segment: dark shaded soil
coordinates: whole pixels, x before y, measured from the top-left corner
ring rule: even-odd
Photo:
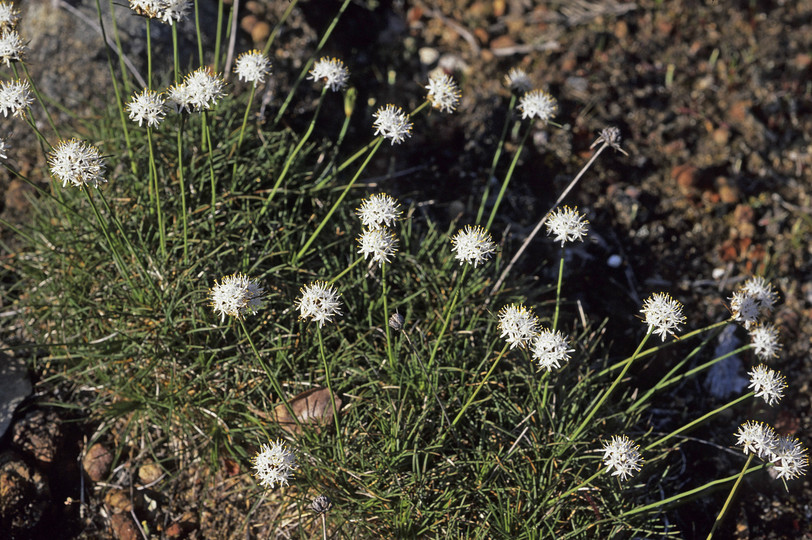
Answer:
[[[628,157],[607,150],[565,201],[589,213],[591,242],[575,252],[570,294],[595,321],[609,316],[609,333],[617,343],[637,343],[641,327],[633,318],[650,292],[667,291],[685,304],[690,329],[727,317],[726,299],[738,283],[755,273],[769,277],[781,295],[775,321],[781,325],[783,351],[771,366],[787,375],[791,383],[781,404],[771,409],[737,409],[692,433],[675,465],[687,487],[737,472],[744,461],[739,451],[730,451],[738,424],[753,417],[773,424],[781,434],[794,433],[808,448],[812,442],[810,341],[812,337],[812,247],[812,1],[718,1],[560,2],[439,0],[435,2],[382,2],[376,7],[352,4],[324,52],[344,59],[358,84],[358,106],[370,109],[356,116],[352,138],[368,140],[370,112],[387,101],[409,108],[421,101],[428,72],[440,65],[461,82],[463,104],[452,117],[432,113],[419,119],[412,139],[395,153],[382,152],[375,166],[385,189],[408,201],[419,202],[435,219],[473,221],[504,121],[509,97],[502,80],[510,67],[523,67],[537,85],[559,99],[558,127],[534,132],[492,230],[503,237],[508,258],[591,154],[589,147],[604,126],[618,126]],[[812,491],[808,477],[789,483],[789,492],[765,473],[748,477],[718,538],[812,538]],[[181,493],[213,473],[194,471],[158,495],[171,500],[172,515],[161,516],[161,527],[176,525],[191,537],[227,538],[244,516],[227,496],[228,466],[213,481],[222,491],[223,514],[201,508],[200,518],[184,515]],[[280,89],[286,88],[339,4],[312,0],[296,8],[289,30],[279,35],[274,63]],[[651,416],[658,429],[668,429],[728,401],[710,394],[701,379],[682,387]],[[704,538],[727,493],[723,491],[685,505],[667,516],[689,538]],[[541,238],[532,244],[515,271],[552,281],[557,253]],[[25,204],[19,184],[2,182],[4,217],[25,218]],[[56,509],[44,513],[55,522],[65,520],[65,498],[79,499],[79,493],[51,486]],[[75,463],[78,453],[77,434],[90,429],[71,427],[59,448]],[[85,517],[87,539],[109,534],[102,517]],[[318,94],[309,90],[288,120],[298,131],[297,114],[311,106]],[[520,136],[513,133],[496,175],[501,180]],[[253,8],[260,20],[281,12],[287,1]],[[746,356],[738,369],[742,376],[754,360]],[[622,257],[619,268],[606,264],[612,254]],[[327,119],[324,131],[338,131]],[[68,526],[65,538],[80,533]],[[330,106],[342,107],[337,95]]]

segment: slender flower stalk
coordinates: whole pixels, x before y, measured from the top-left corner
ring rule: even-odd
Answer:
[[[267,56],[257,50],[242,53],[237,59],[234,71],[243,82],[251,83],[251,87],[249,93],[249,98],[245,109],[241,126],[235,150],[237,157],[242,146],[249,115],[256,92],[257,85],[264,83],[265,77],[269,75],[271,71],[271,63]],[[232,191],[235,184],[238,164],[238,159],[235,158],[232,170]]]
[[[492,364],[490,368],[462,408],[452,422],[452,427],[455,426],[472,403],[483,386],[489,379],[491,375],[508,349],[510,343],[506,343]]]
[[[505,193],[510,182],[528,137],[533,128],[532,123],[529,123],[515,152],[498,194],[497,197],[485,226],[486,229],[490,229],[492,225]]]
[[[318,339],[320,356],[322,360],[325,373],[325,379],[330,397],[333,414],[336,436],[338,447],[338,460],[343,463],[345,459],[345,454],[342,439],[342,434],[339,421],[339,417],[336,405],[330,374],[330,369],[324,347],[321,325],[318,325],[316,330]]]

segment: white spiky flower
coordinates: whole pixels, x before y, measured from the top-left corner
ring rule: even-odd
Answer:
[[[215,284],[209,291],[210,304],[216,313],[221,314],[221,323],[225,321],[226,315],[239,319],[243,319],[246,313],[256,313],[264,304],[262,297],[265,291],[257,282],[241,273],[237,273],[232,275],[223,277],[218,284],[215,280]]]
[[[186,16],[189,10],[190,6],[189,0],[160,0],[160,6],[159,17],[161,21],[171,26],[176,22],[182,21]]]
[[[682,304],[666,293],[655,293],[645,300],[643,308],[641,311],[644,315],[644,321],[648,326],[648,332],[659,335],[664,342],[667,334],[676,335],[680,325],[684,323],[687,318],[682,315],[683,308]]]
[[[531,309],[526,308],[523,304],[510,304],[502,308],[498,314],[499,320],[498,326],[501,332],[501,337],[505,338],[511,349],[517,347],[526,348],[536,335],[538,331],[538,319]]]
[[[309,74],[308,79],[315,81],[323,81],[326,87],[335,92],[340,90],[346,87],[349,77],[349,71],[341,60],[334,58],[323,57],[315,63]]]
[[[759,310],[768,313],[772,311],[777,295],[773,289],[771,284],[764,278],[760,276],[754,276],[749,279],[742,285],[741,290],[746,294],[754,298],[759,306]]]
[[[730,299],[730,307],[734,320],[741,322],[747,330],[758,321],[759,313],[759,303],[754,297],[741,290],[735,291]]]
[[[0,138],[0,158],[3,159],[7,159],[7,154],[5,153],[9,150],[9,146],[4,138]]]
[[[271,63],[268,57],[259,50],[253,50],[242,53],[236,60],[234,71],[242,81],[256,84],[265,82],[265,76],[270,74],[271,70]]]
[[[373,115],[375,119],[373,125],[376,129],[375,134],[390,140],[391,145],[403,142],[406,137],[410,137],[413,124],[409,121],[410,119],[409,115],[403,112],[401,108],[391,104],[389,104],[384,107],[380,107]]]
[[[530,118],[532,119],[536,118],[545,123],[549,122],[555,115],[558,109],[557,102],[551,95],[541,90],[533,90],[525,93],[521,98],[518,107],[522,112],[522,119]]]
[[[505,85],[513,92],[519,94],[524,94],[532,89],[532,83],[527,73],[523,69],[514,67],[510,69],[508,73],[505,77]]]
[[[276,484],[283,485],[288,485],[288,480],[293,476],[293,471],[297,468],[296,457],[293,451],[286,446],[282,441],[273,441],[269,444],[263,444],[260,450],[252,459],[254,471],[254,475],[262,486],[273,489]]]
[[[33,102],[28,81],[22,80],[11,80],[7,81],[0,81],[0,110],[6,118],[10,112],[14,117],[23,118],[26,108]]]
[[[193,108],[192,101],[192,96],[188,86],[184,81],[166,88],[165,93],[165,105],[173,108],[176,113],[187,112],[191,112]]]
[[[442,112],[452,113],[458,105],[460,100],[460,91],[454,79],[445,73],[434,73],[429,78],[428,84],[425,88],[428,90],[427,98],[434,108],[438,109]]]
[[[187,76],[184,82],[187,88],[190,105],[198,112],[211,109],[216,105],[218,100],[224,96],[225,81],[208,66],[204,66],[199,68]]]
[[[755,397],[761,397],[768,405],[772,406],[779,401],[783,397],[783,393],[787,386],[785,377],[778,372],[768,368],[766,365],[762,364],[755,367],[749,374],[751,383],[748,387],[753,389]]]
[[[777,439],[774,429],[770,426],[762,422],[752,421],[747,421],[740,426],[736,435],[737,439],[736,444],[743,447],[743,452],[747,454],[751,453],[757,455],[760,459],[770,460],[777,441]]]
[[[788,435],[778,437],[773,448],[771,461],[777,472],[777,478],[782,479],[793,479],[805,474],[808,463],[807,449],[803,446],[798,439]]]
[[[63,188],[68,182],[77,187],[90,185],[96,187],[107,180],[103,177],[105,165],[98,148],[76,138],[60,141],[50,152],[48,161],[51,174],[58,180],[62,181]]]
[[[392,226],[399,218],[401,214],[400,205],[397,200],[387,194],[384,193],[380,194],[372,194],[368,198],[363,200],[356,212],[360,219],[363,226],[370,229]]]
[[[25,48],[24,44],[18,33],[14,30],[7,30],[0,33],[0,59],[6,66],[11,67],[11,61],[20,61]]]
[[[560,241],[562,246],[567,242],[582,241],[587,232],[589,223],[586,219],[584,215],[578,212],[577,207],[573,209],[568,206],[558,208],[549,215],[546,225],[548,235],[555,234],[555,241]]]
[[[490,258],[496,250],[496,245],[492,240],[490,233],[485,229],[480,226],[472,226],[468,225],[457,232],[452,238],[452,250],[455,254],[455,259],[460,261],[460,266],[464,263],[473,264],[474,267]]]
[[[533,339],[531,345],[532,357],[539,362],[539,367],[548,371],[560,368],[562,362],[568,362],[570,358],[569,353],[575,350],[570,348],[567,338],[559,331],[554,331],[547,329],[542,329]]]
[[[301,288],[301,295],[296,301],[296,306],[299,310],[301,319],[311,318],[318,323],[320,328],[327,322],[332,322],[332,318],[341,315],[341,305],[338,292],[334,287],[326,282],[320,281],[316,281]]]
[[[359,248],[358,253],[363,255],[366,260],[371,255],[373,261],[379,264],[388,263],[397,250],[397,245],[398,241],[394,235],[385,229],[377,228],[379,229],[365,229],[358,237]]]
[[[136,13],[143,16],[151,18],[158,18],[161,16],[162,8],[162,0],[129,0],[130,8]]]
[[[20,18],[20,12],[15,8],[13,3],[9,1],[0,1],[0,30],[9,30],[15,28]]]
[[[165,115],[165,101],[161,94],[152,90],[145,88],[141,93],[135,93],[127,105],[127,109],[129,113],[129,118],[134,121],[140,126],[145,122],[148,127],[156,127],[161,123]]]
[[[637,445],[625,435],[621,436],[614,435],[609,442],[603,442],[603,449],[604,455],[602,459],[607,468],[607,472],[612,470],[612,476],[617,476],[623,481],[632,476],[636,472],[640,470],[643,461],[639,451],[639,445]]]
[[[766,361],[777,357],[778,351],[782,348],[778,340],[779,336],[778,328],[772,324],[758,324],[752,328],[749,332],[751,338],[751,342],[755,353],[761,360]]]

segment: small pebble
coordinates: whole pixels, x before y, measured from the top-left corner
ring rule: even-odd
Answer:
[[[609,257],[607,261],[607,265],[612,268],[617,268],[621,266],[622,262],[622,258],[620,255],[614,254]]]

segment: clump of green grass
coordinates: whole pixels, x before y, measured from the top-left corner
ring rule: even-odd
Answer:
[[[324,86],[314,115],[303,134],[251,121],[255,85],[240,96],[227,95],[199,113],[170,113],[153,127],[126,122],[123,97],[97,121],[89,121],[87,139],[106,154],[106,184],[68,189],[56,182],[38,197],[30,223],[13,227],[26,246],[15,255],[17,284],[6,287],[26,336],[44,353],[31,359],[44,387],[60,387],[65,406],[79,406],[98,427],[93,440],[115,440],[120,447],[138,446],[171,476],[204,460],[217,469],[226,457],[242,465],[244,480],[239,487],[252,508],[263,503],[266,492],[247,473],[260,446],[283,437],[298,457],[294,476],[284,478],[298,499],[292,529],[309,522],[309,498],[326,493],[334,502],[324,526],[344,537],[529,537],[581,538],[679,535],[662,517],[662,509],[685,494],[656,499],[650,485],[670,486],[673,475],[668,457],[683,429],[657,435],[646,424],[646,410],[660,392],[722,359],[716,358],[689,369],[725,321],[672,338],[682,329],[682,306],[665,295],[653,295],[643,307],[648,327],[636,351],[609,351],[602,323],[574,315],[567,304],[566,245],[587,235],[587,224],[575,210],[565,208],[544,216],[561,247],[558,282],[542,286],[518,278],[505,287],[507,242],[497,251],[485,229],[461,229],[463,223],[437,223],[418,216],[413,205],[401,203],[403,215],[385,225],[398,247],[376,261],[359,255],[356,240],[364,231],[356,210],[372,190],[363,182],[376,152],[395,152],[420,125],[420,112],[428,106],[453,111],[459,94],[452,79],[434,80],[429,97],[408,114],[392,104],[376,112],[377,135],[354,151],[332,143],[317,130],[321,103],[345,84],[330,84],[329,70],[310,77]],[[557,106],[551,96],[536,90],[521,97],[522,114],[529,117],[486,222],[492,224],[530,131],[550,123]],[[213,285],[238,273],[263,290],[250,309],[215,312],[211,306]],[[323,324],[300,318],[302,287],[315,281],[337,292],[340,309]],[[684,351],[658,382],[645,388],[630,383],[633,364],[668,347]],[[324,388],[329,399],[314,425],[297,413],[297,395]],[[537,341],[542,326],[564,341],[565,352],[541,370]],[[488,245],[479,256],[460,257],[461,235],[473,232],[473,246]],[[492,164],[496,172],[510,124],[519,119],[509,116]],[[616,132],[599,137],[600,150],[621,145]],[[555,302],[536,315],[530,306],[555,291]],[[606,460],[618,441],[625,442],[620,464]],[[486,220],[487,194],[479,205],[477,222]],[[347,118],[358,112],[347,89]],[[644,348],[653,332],[663,338],[660,345]],[[295,86],[282,104],[295,102]],[[39,133],[50,148],[57,140]],[[286,413],[294,419],[283,425],[278,420]],[[303,82],[314,57],[297,79]]]

